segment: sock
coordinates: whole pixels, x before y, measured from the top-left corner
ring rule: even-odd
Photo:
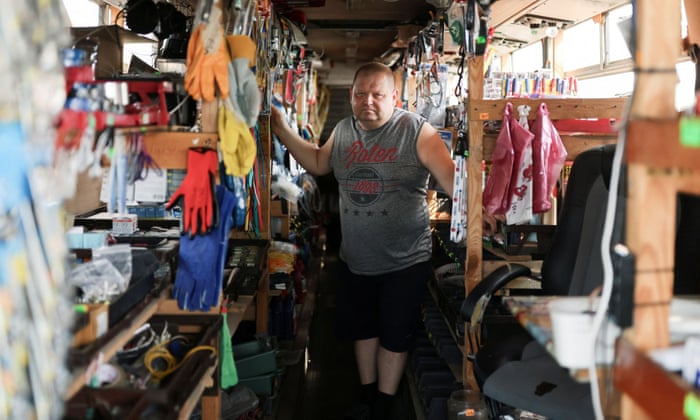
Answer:
[[[376,400],[374,405],[373,414],[373,420],[383,420],[392,419],[392,407],[394,396],[378,391]]]
[[[378,389],[377,386],[377,382],[373,382],[368,384],[360,385],[360,392],[359,394],[360,402],[368,405],[372,406],[377,398]]]

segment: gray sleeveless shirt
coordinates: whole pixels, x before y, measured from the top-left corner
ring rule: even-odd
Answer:
[[[426,196],[429,172],[420,162],[417,155],[417,141],[420,130],[426,120],[421,116],[396,108],[390,120],[380,128],[368,131],[364,130],[355,122],[354,117],[348,117],[340,121],[335,128],[330,162],[339,185],[340,209],[342,238],[340,255],[353,273],[364,275],[375,275],[399,270],[431,259],[432,245]]]

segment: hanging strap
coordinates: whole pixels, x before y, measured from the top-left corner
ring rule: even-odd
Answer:
[[[456,243],[463,242],[466,237],[467,206],[466,187],[467,171],[468,141],[466,132],[463,128],[463,122],[460,121],[458,130],[454,156],[455,169],[453,185],[453,197],[451,213],[450,240]]]

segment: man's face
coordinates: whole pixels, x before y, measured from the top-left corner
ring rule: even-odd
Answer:
[[[394,87],[393,79],[389,79],[386,75],[380,74],[361,74],[357,78],[351,91],[351,105],[353,113],[362,128],[368,130],[378,128],[388,121],[393,113],[396,101],[397,93]]]

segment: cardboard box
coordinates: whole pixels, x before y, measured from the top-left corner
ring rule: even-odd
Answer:
[[[156,45],[157,41],[146,38],[116,25],[110,25],[108,26],[84,27],[75,27],[71,28],[71,34],[73,38],[74,45],[81,41],[95,41],[97,44],[97,62],[94,71],[94,77],[98,79],[102,78],[107,79],[112,78],[128,72],[128,63],[124,63],[124,43],[152,43]]]
[[[109,325],[108,304],[85,304],[79,306],[87,311],[88,321],[83,327],[74,334],[72,343],[73,347],[77,347],[91,343],[108,331]]]
[[[135,214],[120,214],[122,215],[117,215],[112,218],[112,233],[118,235],[130,235],[138,230],[138,216]]]

